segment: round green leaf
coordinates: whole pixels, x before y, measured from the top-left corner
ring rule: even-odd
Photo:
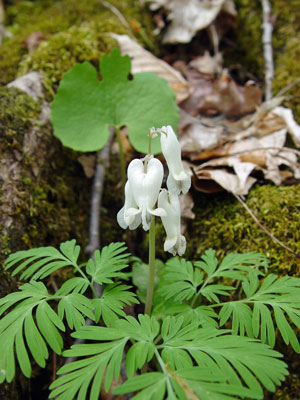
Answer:
[[[100,95],[100,83],[98,79],[96,70],[90,63],[86,62],[82,64],[76,64],[71,70],[66,73],[61,81],[59,89],[51,106],[51,119],[54,129],[54,133],[62,142],[66,146],[78,151],[88,152],[97,150],[103,147],[107,140],[109,135],[108,127],[114,122],[107,116],[100,112],[100,106],[101,102]]]

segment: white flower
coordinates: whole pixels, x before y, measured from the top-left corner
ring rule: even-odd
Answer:
[[[136,203],[133,196],[132,191],[130,187],[128,180],[125,185],[125,203],[123,208],[118,212],[117,216],[117,220],[120,226],[125,230],[128,226],[130,230],[134,230],[135,229],[140,225],[141,221],[141,216]]]
[[[151,215],[155,215],[159,216],[166,215],[166,211],[160,208],[153,209],[157,201],[163,178],[163,167],[161,163],[158,159],[152,158],[148,161],[146,168],[140,159],[135,159],[128,165],[128,181],[125,187],[125,205],[119,212],[117,218],[119,223],[122,228],[129,226],[130,229],[135,229],[142,221],[143,229],[145,230],[149,230],[151,221]]]
[[[170,192],[174,194],[179,195],[181,191],[185,194],[190,189],[191,183],[191,179],[187,172],[184,170],[181,158],[181,150],[180,145],[174,132],[171,126],[164,126],[158,130],[161,134],[161,139],[160,139],[162,151],[167,163],[169,170],[169,176],[167,180],[167,186]]]
[[[164,243],[164,250],[170,252],[174,257],[177,252],[180,256],[184,254],[186,249],[186,241],[185,237],[181,233],[181,220],[180,205],[178,196],[168,192],[167,190],[163,189],[159,195],[158,200],[158,206],[162,208],[166,211],[167,216],[161,216],[162,222],[166,231],[167,237]]]

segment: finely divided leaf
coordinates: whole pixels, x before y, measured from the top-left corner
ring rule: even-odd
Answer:
[[[153,341],[159,331],[159,324],[155,319],[144,315],[139,315],[139,322],[132,317],[116,321],[113,327],[109,328],[93,326],[85,326],[71,336],[81,339],[94,341],[94,343],[82,344],[72,346],[70,350],[64,352],[64,356],[79,357],[85,357],[62,367],[58,372],[59,375],[63,375],[56,380],[50,387],[52,390],[50,397],[55,397],[59,400],[68,400],[77,396],[78,400],[84,400],[90,386],[90,400],[98,400],[101,384],[104,379],[104,388],[106,391],[110,388],[113,378],[118,379],[120,374],[121,364],[125,345],[129,339],[133,339],[139,342],[144,342],[145,346],[143,351],[146,353],[146,359],[149,360],[153,357],[154,351]],[[127,362],[131,375],[140,366],[145,356],[140,354],[140,349],[133,349],[129,355],[129,359]]]
[[[10,307],[19,302],[10,312],[1,319],[0,330],[0,369],[3,373],[0,379],[2,382],[5,378],[9,383],[13,378],[15,373],[15,367],[14,350],[15,352],[21,369],[25,376],[30,377],[31,370],[28,349],[35,360],[41,367],[45,367],[45,361],[48,357],[48,352],[45,340],[55,352],[60,354],[63,344],[61,336],[58,330],[65,330],[63,323],[58,316],[46,302],[53,297],[47,293],[47,289],[42,282],[37,282],[33,281],[22,286],[21,291],[10,294],[0,300],[0,315]],[[35,323],[33,311],[36,307],[35,319]]]
[[[91,300],[84,296],[78,293],[72,293],[65,296],[60,300],[58,307],[58,314],[61,320],[66,316],[66,318],[69,328],[77,330],[85,324],[85,317],[89,318],[93,321],[95,319],[93,311],[94,310],[94,306]]]
[[[92,281],[101,284],[107,283],[109,284],[114,282],[112,278],[126,279],[126,274],[120,271],[128,266],[128,258],[129,254],[124,252],[127,250],[124,242],[118,243],[112,243],[109,245],[102,248],[101,252],[98,250],[95,251],[94,256],[94,260],[90,259],[86,266],[86,270],[88,274],[92,277]]]
[[[10,255],[5,262],[5,269],[15,268],[11,276],[13,276],[24,270],[20,277],[21,280],[25,280],[31,278],[35,280],[42,279],[48,276],[57,270],[66,266],[71,266],[79,268],[77,264],[77,259],[81,248],[77,245],[75,239],[62,243],[60,247],[61,252],[53,247],[41,247],[17,252]]]
[[[251,392],[262,395],[261,382],[269,391],[275,391],[275,385],[279,384],[287,374],[286,365],[277,358],[282,356],[265,345],[248,338],[234,335],[228,335],[226,331],[211,329],[198,329],[189,325],[184,327],[182,319],[169,320],[167,317],[162,326],[161,332],[163,339],[163,344],[157,347],[165,350],[162,354],[165,364],[170,363],[174,367],[177,356],[182,360],[187,367],[188,358],[195,361],[200,367],[215,368],[219,368],[224,372],[227,382],[236,386],[241,385],[246,385]]]
[[[202,283],[203,279],[203,274],[197,269],[196,271],[193,267],[192,263],[182,259],[181,260],[177,257],[178,258],[173,258],[166,263],[165,269],[163,273],[162,279],[158,289],[158,294],[165,298],[167,300],[172,298],[176,301],[180,302],[184,300],[188,300],[192,298],[197,292],[197,287]]]
[[[102,318],[106,326],[111,326],[120,316],[125,317],[126,315],[123,310],[124,306],[133,303],[139,303],[134,293],[128,290],[132,286],[121,285],[118,283],[114,283],[105,287],[101,298],[93,299],[93,303],[95,307],[95,319],[97,323],[102,316]]]

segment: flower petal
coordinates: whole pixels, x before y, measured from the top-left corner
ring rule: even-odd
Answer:
[[[163,177],[163,167],[161,162],[157,159],[151,158],[148,162],[146,170],[142,161],[137,159],[132,161],[129,165],[128,170],[128,179],[134,199],[141,213],[142,223],[144,230],[149,230],[151,221],[151,214],[156,203],[161,186]]]
[[[180,205],[178,196],[168,192],[164,189],[160,194],[158,198],[158,206],[166,211],[167,217],[162,216],[161,218],[167,235],[164,245],[164,250],[169,252],[175,256],[177,252],[180,255],[184,254],[186,247],[186,242],[185,238],[182,234],[181,236]]]
[[[186,194],[190,187],[191,183],[191,179],[187,172],[184,170],[183,165],[181,158],[181,148],[176,136],[171,126],[163,127],[159,129],[161,136],[161,145],[162,151],[167,163],[169,170],[170,174],[168,179],[169,183],[168,188],[172,193],[176,194],[180,194],[180,191],[184,191],[182,192]]]

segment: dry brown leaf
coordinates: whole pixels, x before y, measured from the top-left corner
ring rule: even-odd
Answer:
[[[200,2],[197,0],[185,0],[184,5],[182,0],[152,0],[150,7],[153,11],[163,6],[168,14],[168,18],[171,22],[164,35],[163,42],[166,43],[188,43],[196,33],[196,32],[209,26],[214,20],[220,11],[222,6],[225,2],[225,0],[203,0]]]
[[[229,75],[228,70],[224,69],[221,76],[215,79],[194,69],[186,67],[186,76],[192,87],[193,91],[190,97],[185,100],[181,105],[184,110],[194,116],[204,113],[211,115],[222,114],[235,117],[242,116],[251,112],[255,111],[257,107],[261,104],[262,93],[260,89],[254,82],[250,81],[244,86],[238,85]]]
[[[126,35],[120,35],[111,33],[111,36],[116,39],[120,47],[121,53],[129,55],[131,59],[131,73],[146,72],[153,72],[162,78],[166,80],[175,93],[177,103],[181,102],[189,96],[191,92],[190,85],[178,71],[162,60],[159,59],[151,53],[143,48],[133,39]]]
[[[95,154],[91,154],[87,155],[83,154],[84,155],[79,156],[77,160],[82,165],[84,172],[85,176],[88,178],[90,178],[94,176],[96,163],[96,156]]]
[[[195,188],[200,191],[207,193],[212,193],[217,192],[222,190],[221,187],[227,191],[240,195],[246,195],[249,191],[251,187],[256,181],[256,179],[250,176],[246,178],[244,187],[241,187],[240,182],[237,176],[225,169],[210,169],[196,170],[195,168],[195,173],[197,177],[197,180],[193,179],[193,183]],[[204,183],[208,180],[207,184]]]
[[[277,106],[272,112],[272,114],[274,114],[282,118],[283,119],[290,134],[296,146],[300,147],[300,127],[296,122],[294,119],[293,115],[292,110],[291,110],[287,108]]]
[[[195,214],[192,210],[194,206],[194,202],[191,194],[189,192],[185,194],[181,194],[179,197],[181,213],[181,217],[183,218],[190,219],[195,219]]]
[[[24,41],[24,44],[30,53],[38,48],[41,42],[41,41],[45,40],[46,37],[43,33],[39,31],[34,31],[36,32],[32,32],[29,36],[28,35]]]
[[[205,74],[212,75],[218,74],[222,72],[223,60],[222,54],[218,53],[212,56],[208,51],[205,51],[203,56],[199,56],[190,62],[190,66],[194,68],[201,73]]]

